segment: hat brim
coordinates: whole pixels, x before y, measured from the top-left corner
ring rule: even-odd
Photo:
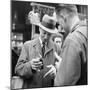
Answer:
[[[44,30],[50,33],[58,33],[58,31],[55,27],[55,29],[50,29],[45,27],[40,23],[37,25],[42,28]]]

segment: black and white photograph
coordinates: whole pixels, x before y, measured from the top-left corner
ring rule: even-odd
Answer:
[[[88,85],[88,5],[84,4],[76,4],[60,3],[54,2],[56,3],[50,2],[29,1],[15,0],[11,0],[10,14],[11,18],[10,24],[11,28],[10,33],[11,37],[10,38],[11,45],[10,52],[11,50],[10,71],[10,87],[12,90],[15,89],[26,89],[45,88],[60,87],[79,86]]]

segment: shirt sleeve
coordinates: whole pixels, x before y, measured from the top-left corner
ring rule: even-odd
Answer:
[[[59,67],[55,80],[54,85],[57,86],[73,85],[75,85],[75,84],[78,80],[80,76],[81,67],[80,63],[81,63],[79,52],[79,48],[80,49],[78,44],[77,44],[70,40],[67,41],[69,42],[66,42],[62,50],[62,55],[61,53],[62,59],[62,61]]]
[[[26,48],[26,47],[25,43],[22,48],[22,49],[19,59],[15,68],[15,70],[16,74],[17,74],[22,77],[29,78],[32,76],[32,70],[30,65],[30,61],[28,59],[28,52]]]

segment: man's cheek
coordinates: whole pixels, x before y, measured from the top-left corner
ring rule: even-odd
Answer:
[[[41,37],[44,39],[44,35],[42,33]]]
[[[44,38],[44,42],[47,42],[47,38]]]

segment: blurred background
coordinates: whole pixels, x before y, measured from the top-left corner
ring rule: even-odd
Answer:
[[[32,39],[36,36],[37,37],[39,33],[39,27],[31,24],[28,18],[28,13],[34,9],[38,10],[40,7],[41,9],[41,7],[37,6],[37,7],[32,6],[32,4],[30,4],[34,2],[31,2],[30,2],[11,0],[11,67],[12,71],[11,75],[13,76],[15,75],[14,71],[15,67],[16,64],[22,48],[24,42]],[[81,20],[89,21],[88,20],[88,6],[86,5],[76,5],[78,10],[78,14]],[[51,7],[54,7],[58,4],[56,3],[47,3],[35,2],[36,3],[41,4],[47,6],[49,14],[51,15],[52,13],[52,11],[48,9],[51,9]],[[43,11],[45,12],[41,13],[40,13],[42,17],[46,12],[45,11],[45,7],[44,9],[42,6]],[[47,12],[47,9],[46,10]]]

